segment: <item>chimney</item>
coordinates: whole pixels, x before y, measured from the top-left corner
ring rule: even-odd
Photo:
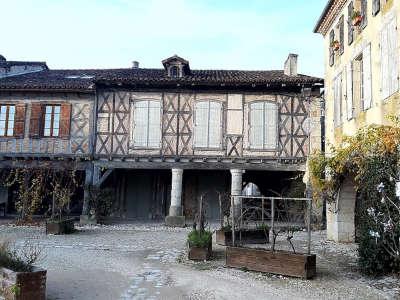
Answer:
[[[289,54],[284,66],[284,74],[288,76],[297,76],[297,61],[298,55],[296,54]]]
[[[137,61],[133,61],[132,64],[132,68],[134,69],[138,69],[139,67],[139,62]]]

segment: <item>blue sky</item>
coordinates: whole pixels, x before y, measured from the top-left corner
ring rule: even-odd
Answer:
[[[38,0],[34,1],[12,0],[0,0],[1,5],[0,32],[0,53],[10,60],[32,60],[47,61],[49,68],[107,68],[130,67],[133,60],[139,61],[141,67],[160,68],[162,60],[176,53],[189,61],[192,69],[239,69],[256,70],[281,69],[289,51],[299,54],[299,72],[306,74],[323,76],[323,58],[322,37],[311,32],[326,2],[325,0],[156,0]]]

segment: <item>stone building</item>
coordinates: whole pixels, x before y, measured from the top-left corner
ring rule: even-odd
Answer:
[[[400,111],[399,90],[399,40],[398,19],[400,15],[400,1],[388,0],[329,0],[313,32],[322,34],[324,38],[325,66],[326,136],[326,144],[337,145],[341,142],[344,135],[352,135],[361,127],[372,124],[389,124],[388,115],[398,115]],[[355,216],[356,196],[350,177],[341,188],[337,203],[332,204],[327,210],[327,223],[328,237],[334,241],[351,242],[355,240]],[[359,15],[359,19],[354,18]]]
[[[88,186],[93,185],[114,190],[113,216],[117,218],[136,219],[166,219],[169,224],[180,225],[193,216],[199,197],[205,195],[209,218],[219,219],[218,193],[235,194],[241,193],[244,183],[254,182],[264,195],[283,186],[282,182],[305,170],[305,162],[310,148],[321,148],[319,95],[323,84],[323,79],[297,74],[297,55],[290,54],[283,70],[270,71],[192,70],[187,60],[174,56],[162,61],[163,68],[155,69],[139,68],[137,61],[128,69],[86,70],[45,70],[0,79],[0,145],[1,167],[14,167],[18,164],[39,166],[44,161],[56,165],[58,157],[78,162],[79,169],[85,172],[85,198],[82,202],[82,221],[89,215]]]

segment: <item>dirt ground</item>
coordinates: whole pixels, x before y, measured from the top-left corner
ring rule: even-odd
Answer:
[[[77,227],[77,233],[62,236],[46,235],[43,227],[17,227],[10,225],[0,225],[0,239],[14,240],[18,248],[27,240],[39,244],[43,251],[43,257],[38,265],[48,270],[47,283],[47,295],[49,300],[58,299],[247,299],[400,299],[400,279],[390,276],[377,279],[364,277],[357,271],[357,246],[353,244],[337,244],[327,241],[324,232],[313,232],[312,250],[317,254],[317,276],[312,280],[305,280],[228,268],[224,266],[224,247],[213,244],[214,258],[211,262],[192,262],[187,260],[185,241],[189,229],[168,228],[160,224],[138,224]],[[302,248],[306,233],[300,232],[295,237],[296,247]]]

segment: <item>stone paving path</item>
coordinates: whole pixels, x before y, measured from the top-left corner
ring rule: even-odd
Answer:
[[[44,257],[38,264],[48,270],[47,291],[48,299],[119,299],[123,300],[156,299],[323,299],[400,299],[400,283],[398,278],[386,277],[375,280],[363,277],[358,273],[356,265],[356,245],[339,245],[326,241],[323,231],[314,233],[313,248],[317,255],[317,263],[318,273],[316,279],[309,281],[232,269],[224,267],[224,248],[213,244],[215,257],[212,261],[195,263],[186,259],[185,240],[189,229],[179,229],[167,228],[160,224],[131,224],[127,225],[79,227],[77,233],[63,236],[45,235],[43,227],[19,227],[0,225],[0,239],[15,240],[17,246],[29,239],[44,248]],[[297,243],[300,248],[303,237],[299,234]]]

